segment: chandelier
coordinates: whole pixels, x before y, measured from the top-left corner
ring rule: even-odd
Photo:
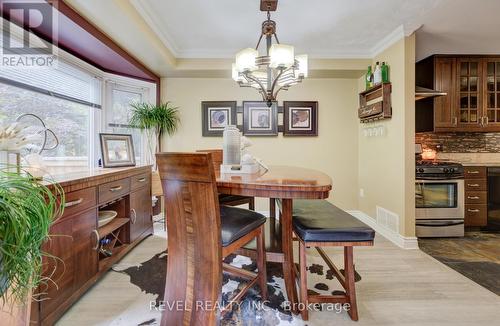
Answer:
[[[276,100],[278,93],[282,90],[287,90],[292,86],[302,81],[308,74],[308,59],[307,55],[294,55],[294,47],[290,45],[281,44],[278,39],[276,32],[276,22],[270,19],[270,12],[276,9],[277,1],[271,1],[261,0],[261,11],[267,11],[267,19],[262,24],[262,29],[260,37],[255,48],[247,48],[240,51],[236,54],[235,63],[232,64],[232,78],[242,87],[251,87],[257,89],[269,106]],[[259,47],[264,36],[266,41],[266,55],[259,56]],[[273,45],[273,36],[275,42]]]

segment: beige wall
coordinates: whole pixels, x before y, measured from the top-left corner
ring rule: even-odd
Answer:
[[[414,129],[415,109],[414,94],[415,76],[414,71],[415,41],[414,34],[397,42],[375,57],[372,63],[386,61],[390,66],[390,76],[392,84],[392,110],[393,114],[391,119],[359,126],[359,188],[364,190],[364,197],[359,197],[359,209],[373,218],[376,218],[376,207],[379,206],[399,215],[399,233],[404,236],[410,237],[414,236],[415,215],[414,190]],[[381,125],[385,127],[385,135],[376,137],[364,137],[363,128],[371,125]],[[364,90],[364,81],[359,80],[358,87]]]
[[[385,61],[389,63],[391,71],[393,118],[376,124],[385,126],[385,135],[376,137],[364,137],[363,132],[364,124],[360,124],[357,116],[358,92],[364,89],[364,81],[360,79],[308,79],[280,95],[280,104],[285,100],[317,100],[319,104],[319,137],[288,138],[283,136],[264,138],[252,137],[253,144],[251,151],[269,164],[292,165],[317,169],[326,173],[333,178],[333,189],[330,200],[344,209],[360,210],[375,219],[377,205],[399,215],[399,233],[406,237],[413,237],[415,221],[414,182],[414,78],[415,39],[413,35],[397,42],[375,57],[372,62]],[[219,78],[163,78],[162,83],[162,100],[169,100],[181,108],[181,127],[177,133],[164,141],[166,151],[192,151],[205,148],[221,148],[223,138],[201,137],[201,100],[237,100],[240,106],[243,100],[259,100],[256,90],[238,87],[231,79]],[[257,210],[268,210],[267,202],[260,200],[257,204]],[[360,197],[360,188],[364,194]]]
[[[329,199],[344,209],[357,209],[358,159],[357,79],[307,79],[301,84],[295,86],[279,95],[280,106],[283,100],[315,100],[319,102],[319,137],[283,137],[281,133],[278,137],[251,137],[253,144],[250,150],[255,155],[263,159],[266,163],[276,165],[292,165],[317,169],[329,175],[333,180],[333,190]],[[181,108],[181,127],[175,135],[165,140],[165,151],[190,151],[207,148],[220,148],[222,144],[222,137],[201,137],[201,100],[237,100],[239,105],[245,100],[259,100],[259,94],[254,89],[240,88],[232,79],[214,78],[162,78],[162,99],[171,101]],[[268,210],[267,202],[261,200],[257,204],[257,210]]]

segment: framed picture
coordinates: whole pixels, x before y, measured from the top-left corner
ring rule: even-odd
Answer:
[[[103,167],[113,167],[136,166],[135,157],[133,144],[132,135],[120,134],[114,134],[100,133],[101,150],[102,156]]]
[[[284,126],[283,133],[284,136],[318,136],[318,102],[314,101],[284,101],[283,104],[284,114],[284,118],[283,122]]]
[[[278,133],[278,117],[277,102],[272,103],[271,107],[268,107],[267,102],[261,101],[243,101],[243,135],[256,136],[276,136]]]
[[[230,125],[237,125],[236,105],[236,101],[202,101],[202,135],[205,137],[211,137],[222,136],[225,126]]]

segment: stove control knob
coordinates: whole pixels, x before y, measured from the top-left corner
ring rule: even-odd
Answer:
[[[418,172],[423,173],[424,171],[424,169],[423,168],[419,168],[418,171]]]
[[[450,168],[449,171],[450,173],[454,173],[455,172],[455,168]]]
[[[450,172],[448,168],[443,168],[443,172],[445,173],[449,173]]]

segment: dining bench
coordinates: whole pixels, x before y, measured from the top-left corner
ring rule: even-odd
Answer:
[[[293,204],[293,230],[299,245],[299,268],[295,265],[294,272],[299,284],[299,291],[300,311],[303,320],[308,320],[308,305],[312,303],[334,303],[349,304],[347,311],[352,320],[358,320],[355,285],[355,269],[353,257],[353,246],[373,246],[375,231],[371,228],[353,216],[341,209],[326,200],[296,200]],[[307,275],[306,248],[314,247],[337,279],[345,291],[341,294],[325,295],[308,293],[307,282]],[[344,247],[344,273],[339,270],[324,251],[322,247],[339,247]]]

